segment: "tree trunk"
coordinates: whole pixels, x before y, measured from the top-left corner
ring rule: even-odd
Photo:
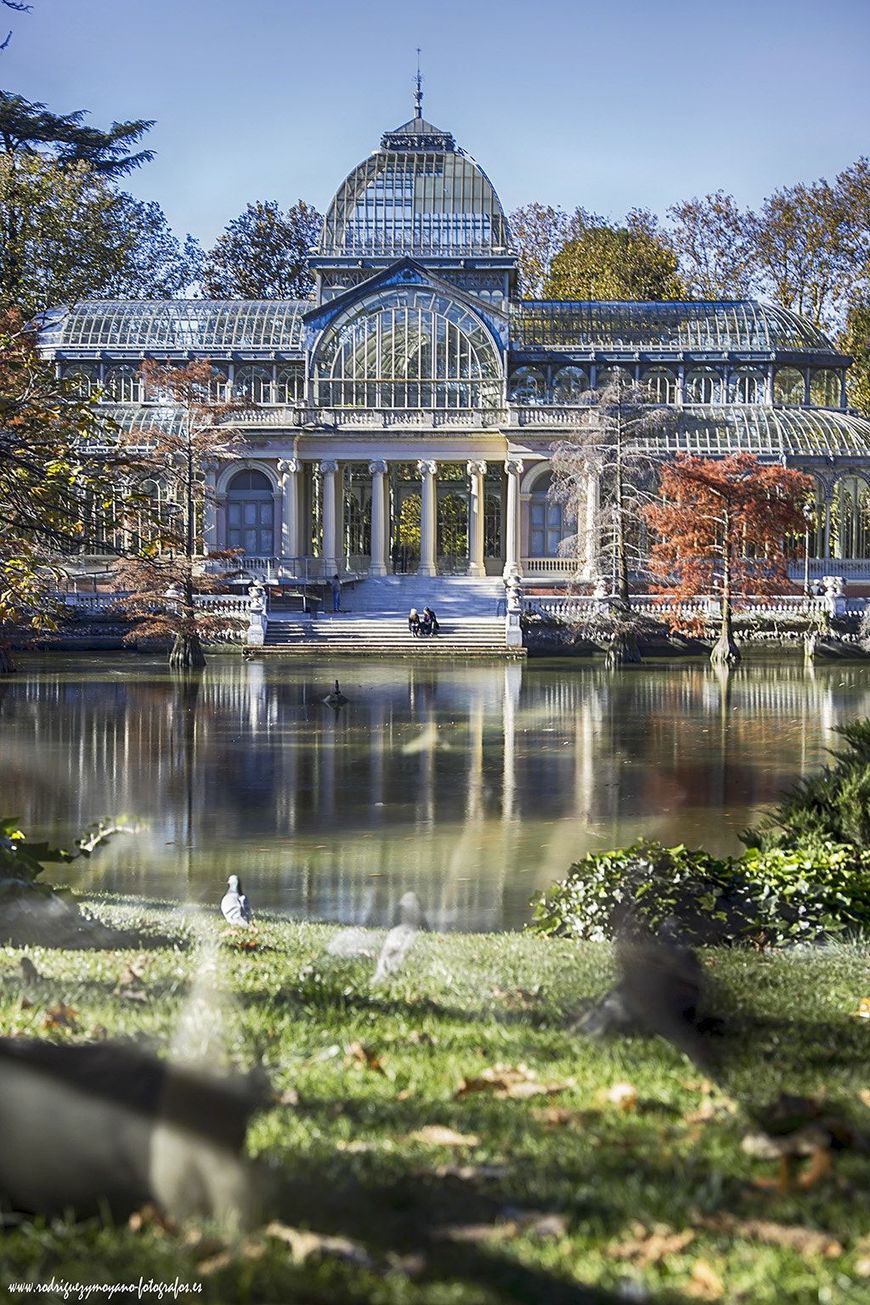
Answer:
[[[9,645],[4,643],[0,643],[0,675],[7,675],[15,672],[16,668]]]
[[[181,632],[176,634],[169,658],[169,665],[172,670],[200,670],[205,667],[206,661],[198,633],[194,632]]]
[[[733,633],[733,626],[731,596],[731,518],[727,505],[723,513],[723,561],[722,584],[722,609],[720,633],[711,653],[711,661],[713,665],[729,667],[737,665],[741,660],[741,655]]]

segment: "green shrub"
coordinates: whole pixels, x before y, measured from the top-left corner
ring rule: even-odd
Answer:
[[[833,754],[834,761],[815,775],[800,780],[784,797],[763,825],[744,834],[743,838],[749,845],[765,849],[820,841],[852,845],[859,850],[870,844],[870,720],[864,719],[837,728],[835,732],[846,742],[846,748]]]
[[[706,852],[642,841],[627,849],[589,854],[570,868],[569,874],[535,901],[532,928],[538,932],[595,941],[610,939],[624,926],[636,925],[658,932],[666,921],[674,921],[687,941],[712,945],[746,942],[764,945],[815,939],[836,932],[870,927],[870,855],[847,845],[823,842],[797,849],[749,850],[742,858],[716,858]]]

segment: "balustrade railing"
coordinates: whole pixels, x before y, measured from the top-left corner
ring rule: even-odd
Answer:
[[[742,599],[735,601],[736,614],[758,614],[773,618],[800,615],[819,615],[830,610],[830,599],[824,597],[797,595],[785,595],[768,598]],[[528,596],[523,599],[523,608],[526,613],[569,619],[583,619],[608,610],[610,602],[608,598],[589,595],[567,595],[563,597]],[[634,595],[631,600],[631,607],[635,612],[647,615],[665,614],[677,605],[684,615],[698,615],[712,618],[719,615],[721,610],[720,598],[713,596],[701,596],[676,603],[666,596]],[[845,611],[851,614],[862,614],[868,600],[861,598],[854,598],[845,601]]]

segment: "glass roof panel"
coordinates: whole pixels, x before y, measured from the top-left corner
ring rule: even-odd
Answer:
[[[196,300],[152,301],[90,301],[47,313],[40,334],[40,344],[46,348],[67,351],[101,349],[109,350],[226,352],[249,349],[301,354],[303,342],[302,314],[311,307],[311,301],[218,301]]]
[[[850,413],[839,411],[803,409],[776,409],[758,405],[736,405],[728,408],[695,408],[681,410],[674,426],[650,437],[647,447],[665,453],[683,452],[703,456],[725,455],[743,451],[765,458],[837,457],[870,459],[870,421]]]
[[[737,351],[787,351],[837,353],[835,347],[819,329],[796,314],[780,307],[753,301],[686,302],[519,301],[511,310],[511,347],[516,350],[529,349],[563,350],[625,348],[634,350]]]
[[[326,214],[318,252],[323,256],[485,256],[510,252],[510,235],[504,212],[494,188],[481,167],[455,144],[452,137],[419,118],[384,136],[381,149],[359,164],[342,183]]]

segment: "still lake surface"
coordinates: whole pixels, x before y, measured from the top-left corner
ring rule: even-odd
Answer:
[[[121,655],[22,657],[19,673],[0,682],[0,744],[4,759],[0,813],[18,816],[28,832],[68,841],[94,819],[124,814],[142,823],[141,834],[112,841],[73,878],[78,885],[153,898],[218,902],[228,874],[239,873],[255,907],[294,917],[385,925],[401,892],[416,889],[437,927],[476,930],[519,928],[529,919],[529,900],[587,850],[627,844],[641,836],[705,846],[719,853],[740,851],[739,831],[757,819],[787,785],[823,761],[837,723],[870,713],[870,667],[833,665],[805,672],[799,662],[745,666],[724,681],[700,664],[648,665],[614,674],[576,661],[424,667],[405,663],[302,665],[290,659],[244,662],[237,656],[212,658],[197,691],[175,682],[161,662]],[[337,712],[321,701],[337,675],[350,702]]]

